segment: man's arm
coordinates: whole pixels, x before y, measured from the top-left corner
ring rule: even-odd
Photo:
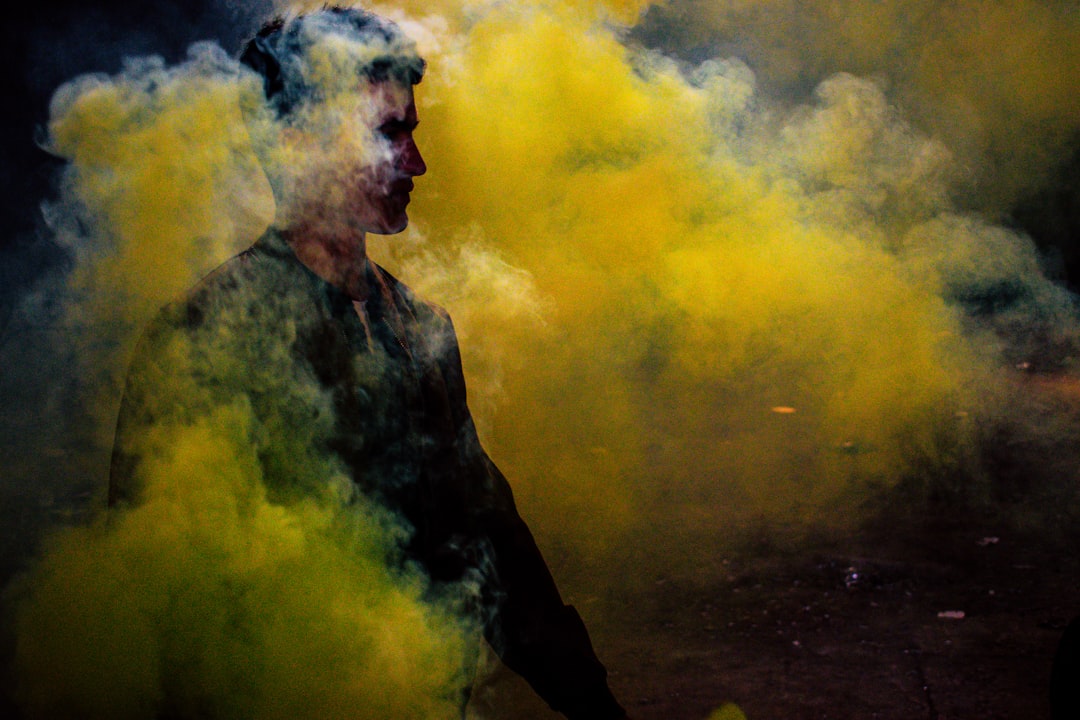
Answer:
[[[606,670],[595,654],[586,628],[576,610],[563,602],[548,568],[527,526],[517,513],[507,482],[495,465],[484,455],[488,473],[499,494],[505,493],[506,498],[481,519],[481,526],[490,538],[494,555],[496,581],[503,596],[492,627],[487,632],[488,638],[506,665],[525,678],[552,707],[571,718],[625,718],[625,713],[608,688]]]
[[[497,596],[494,618],[486,629],[486,637],[506,665],[522,676],[551,707],[572,719],[616,720],[627,716],[608,688],[606,670],[596,656],[585,625],[574,608],[565,604],[529,529],[517,511],[509,483],[481,447],[466,401],[466,391],[457,342],[449,325],[449,337],[441,366],[458,435],[458,452],[466,474],[466,511],[478,536],[489,540],[493,556],[495,592]]]

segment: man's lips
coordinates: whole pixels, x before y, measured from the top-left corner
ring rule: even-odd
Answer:
[[[401,202],[408,203],[410,199],[410,194],[414,188],[414,184],[411,179],[409,180],[396,183],[391,187],[391,197]]]

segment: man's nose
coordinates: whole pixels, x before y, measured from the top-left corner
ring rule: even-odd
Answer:
[[[414,140],[410,137],[406,143],[402,151],[400,165],[400,171],[405,174],[411,177],[415,177],[425,174],[427,169],[426,164]]]

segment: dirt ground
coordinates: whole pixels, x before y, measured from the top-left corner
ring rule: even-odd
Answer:
[[[1076,559],[1037,541],[983,534],[973,521],[960,526],[888,529],[849,542],[827,541],[799,551],[760,551],[720,558],[698,575],[714,579],[661,578],[650,588],[625,597],[619,602],[586,599],[580,610],[592,627],[596,647],[610,669],[610,684],[633,718],[640,720],[704,720],[723,705],[734,702],[749,720],[879,719],[884,720],[1029,720],[1050,717],[1049,688],[1052,657],[1066,624],[1080,612]],[[477,689],[469,717],[490,719],[556,718],[520,679],[498,665]]]
[[[1074,503],[1080,461],[1080,381],[1074,377],[1017,374],[1017,389],[1030,414],[1052,418],[1073,430],[1063,433],[1003,436],[989,454],[1005,506],[925,515],[881,511],[857,531],[796,542],[754,542],[723,551],[695,553],[708,561],[658,578],[616,597],[571,596],[589,626],[599,655],[609,668],[611,686],[632,717],[638,720],[705,720],[724,705],[733,704],[750,720],[1044,720],[1050,718],[1050,676],[1055,652],[1068,623],[1080,614],[1080,533],[1068,521],[1051,533],[1029,514],[1023,523],[1001,521],[1026,517],[1006,505],[1041,484],[1067,488],[1060,501],[1044,500],[1041,511]],[[545,720],[556,717],[517,676],[492,661],[489,675],[476,686],[469,720]],[[1076,691],[1080,695],[1080,670],[1070,665]],[[721,720],[737,720],[730,707]]]

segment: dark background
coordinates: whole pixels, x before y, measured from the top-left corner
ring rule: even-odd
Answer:
[[[49,193],[58,162],[40,149],[35,141],[47,120],[49,98],[59,85],[80,74],[99,72],[111,74],[120,70],[124,56],[162,55],[169,64],[183,58],[190,43],[199,40],[215,40],[232,53],[271,12],[269,0],[163,0],[149,3],[130,0],[50,0],[25,5],[0,24],[4,107],[0,175],[0,328],[6,337],[13,303],[49,270],[63,264],[63,253],[51,242],[41,223],[40,203]]]
[[[87,506],[108,455],[91,435],[77,375],[73,348],[59,338],[60,283],[72,263],[67,251],[54,241],[45,223],[41,204],[53,196],[62,161],[41,149],[38,140],[44,136],[51,94],[66,81],[85,73],[116,74],[128,56],[160,55],[170,65],[183,59],[191,42],[213,39],[232,54],[272,14],[271,0],[169,0],[146,2],[139,0],[50,0],[26,4],[0,22],[0,59],[3,105],[0,155],[0,458],[0,587],[31,559],[44,528],[70,521]]]

